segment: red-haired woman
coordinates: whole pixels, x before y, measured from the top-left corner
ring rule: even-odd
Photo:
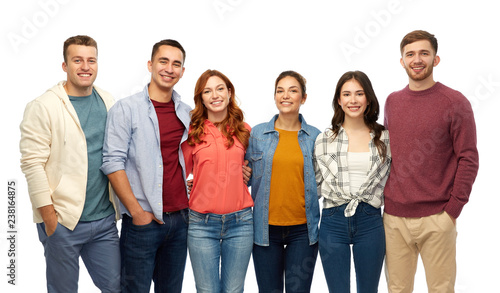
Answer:
[[[190,210],[188,234],[188,248],[196,284],[197,292],[243,292],[245,277],[253,245],[253,216],[252,211],[253,201],[244,180],[242,167],[251,129],[244,121],[243,113],[236,103],[234,86],[224,74],[215,70],[207,70],[201,75],[196,84],[194,100],[195,108],[191,113],[192,117],[188,139],[182,146],[186,165],[186,172],[193,174],[193,182],[189,202]]]

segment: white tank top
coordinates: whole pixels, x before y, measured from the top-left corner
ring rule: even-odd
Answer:
[[[367,180],[368,173],[370,166],[370,158],[371,152],[348,152],[347,156],[350,190],[353,193],[358,192],[362,184]]]

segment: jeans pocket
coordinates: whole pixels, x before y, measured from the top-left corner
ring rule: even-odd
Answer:
[[[150,223],[143,225],[135,225],[133,222],[132,218],[131,217],[129,224],[130,224],[130,228],[136,230],[145,230],[149,229],[154,225],[155,221],[153,220],[152,219]]]
[[[239,217],[239,221],[246,223],[254,224],[253,223],[253,213],[250,209],[249,211],[245,212]]]
[[[337,207],[325,208],[322,210],[322,217],[330,217],[334,215],[339,209],[339,206],[335,206]]]
[[[365,203],[360,203],[360,207],[361,207],[364,214],[371,216],[380,216],[381,218],[381,210],[380,208],[376,208],[369,204]]]
[[[48,235],[47,233],[45,222],[43,226],[45,232],[47,236],[47,238],[51,238],[58,232],[60,224],[58,223],[57,222],[56,227],[54,231],[51,235]]]
[[[205,219],[205,217],[201,214],[193,211],[189,211],[189,215],[188,224],[195,224],[203,222]]]
[[[57,239],[59,234],[60,234],[60,231],[62,228],[61,224],[59,223],[56,224],[56,227],[53,233],[49,236],[46,231],[46,227],[45,223],[42,222],[41,224],[42,226],[43,232],[45,235],[46,236],[45,241],[53,241],[53,239]]]

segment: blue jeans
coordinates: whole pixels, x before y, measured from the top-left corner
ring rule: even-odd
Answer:
[[[215,214],[203,214],[190,210],[188,236],[188,246],[196,287],[198,293],[243,292],[245,278],[252,250],[253,242],[253,217],[251,208],[247,208],[240,211],[228,214],[221,215]]]
[[[80,255],[95,285],[103,292],[120,292],[120,258],[118,233],[114,214],[99,220],[87,222],[79,222],[73,231],[72,231],[58,223],[56,229],[52,236],[47,236],[44,223],[37,224],[39,238],[44,247],[46,262],[47,292],[56,292],[69,293],[78,291],[79,264]]]
[[[277,226],[269,225],[269,246],[264,246],[254,245],[253,252],[254,267],[260,293],[279,293],[283,292],[285,283],[286,293],[299,292],[310,292],[311,285],[318,252],[318,242],[313,245],[309,245],[308,231],[306,223],[302,225],[288,226]]]
[[[378,286],[384,258],[385,254],[385,239],[383,223],[380,208],[375,208],[367,203],[361,202],[358,206],[354,216],[346,218],[344,212],[347,204],[340,206],[331,208],[323,209],[319,235],[319,251],[328,287],[330,292],[350,293],[351,246],[352,245],[353,256],[356,274],[356,278],[357,292],[369,293],[378,291]]]
[[[164,224],[158,224],[155,220],[146,225],[137,226],[132,223],[132,218],[125,214],[123,215],[120,242],[122,261],[122,293],[149,293],[152,279],[154,282],[154,288],[155,292],[181,292],[185,266],[187,255],[187,244],[188,210],[185,209],[180,211],[172,213],[163,213],[163,220]]]

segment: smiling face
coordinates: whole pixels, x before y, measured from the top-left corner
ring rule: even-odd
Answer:
[[[402,53],[402,57],[400,61],[401,65],[405,68],[410,80],[410,88],[417,85],[420,90],[428,88],[434,84],[433,75],[433,67],[437,66],[440,60],[439,56],[437,56],[431,44],[428,40],[420,40],[406,45]]]
[[[150,90],[158,91],[171,94],[175,85],[182,77],[184,72],[183,61],[183,56],[181,50],[175,47],[163,45],[159,47],[152,60],[148,61],[148,69],[151,73],[151,77]]]
[[[208,80],[202,92],[201,98],[202,96],[203,103],[207,110],[207,118],[212,122],[219,122],[223,120],[227,115],[227,108],[231,94],[231,89],[228,89],[226,84],[223,79],[218,76],[211,76]]]
[[[67,48],[66,57],[67,61],[63,62],[62,67],[67,74],[67,81],[65,87],[68,95],[77,96],[86,96],[91,94],[93,84],[97,76],[98,69],[97,56],[97,49],[91,46],[77,45],[71,45]]]
[[[345,120],[350,119],[364,119],[364,114],[368,104],[363,87],[361,85],[358,81],[354,79],[350,79],[344,83],[341,89],[340,96],[338,102],[345,114]]]
[[[275,96],[275,103],[279,111],[279,115],[285,115],[289,114],[298,115],[299,111],[301,105],[305,103],[307,95],[302,93],[301,85],[294,77],[290,76],[286,76],[279,81],[276,87]]]

